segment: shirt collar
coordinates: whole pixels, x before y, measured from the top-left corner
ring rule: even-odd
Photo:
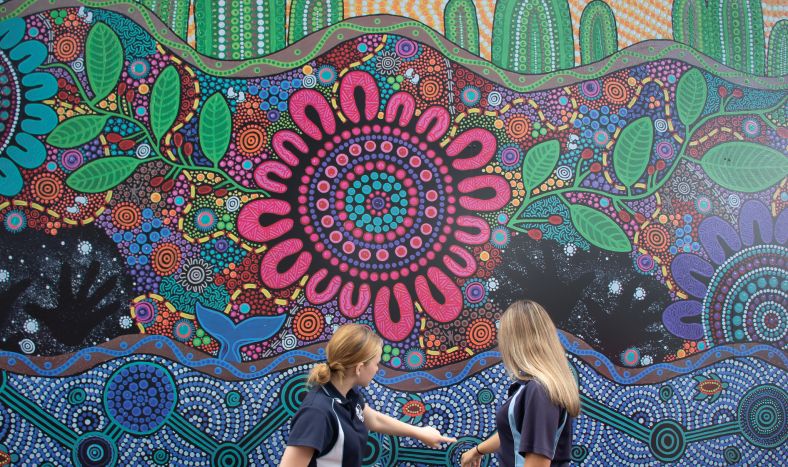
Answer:
[[[324,390],[330,397],[339,399],[341,404],[346,405],[344,404],[351,405],[356,403],[359,401],[360,397],[357,391],[353,388],[350,389],[347,395],[347,397],[339,392],[333,384],[330,381],[323,385]]]

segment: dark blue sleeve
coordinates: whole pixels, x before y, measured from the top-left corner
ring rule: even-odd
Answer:
[[[314,407],[303,407],[297,412],[293,418],[287,443],[288,446],[302,446],[314,448],[318,454],[328,452],[336,440],[336,434],[335,419],[332,419],[332,415]]]
[[[532,381],[527,386],[522,396],[522,409],[523,417],[521,427],[521,438],[518,450],[523,457],[527,453],[534,453],[542,455],[550,459],[554,459],[555,451],[556,433],[560,424],[561,410],[558,406],[552,403],[544,387],[536,381]]]

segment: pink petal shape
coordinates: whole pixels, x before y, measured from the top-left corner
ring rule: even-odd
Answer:
[[[361,117],[358,103],[356,100],[355,92],[357,88],[361,88],[365,94],[364,105],[364,115],[367,120],[372,120],[377,114],[380,104],[380,97],[378,87],[374,78],[366,72],[358,71],[351,71],[345,75],[341,82],[339,93],[341,109],[346,116],[354,123],[359,123]]]
[[[446,150],[447,155],[451,157],[455,157],[464,152],[472,143],[477,143],[478,147],[478,151],[474,156],[456,159],[452,162],[452,166],[458,170],[472,170],[480,168],[486,165],[491,159],[496,152],[497,144],[494,135],[485,129],[479,128],[475,128],[464,132],[451,141]]]
[[[401,111],[398,121],[399,126],[403,127],[408,125],[415,112],[415,100],[409,93],[403,92],[397,92],[390,98],[386,108],[385,119],[388,123],[394,122],[398,112]]]
[[[295,123],[300,129],[314,140],[318,140],[322,138],[322,134],[321,130],[306,114],[307,107],[313,108],[317,113],[320,123],[325,134],[330,135],[334,134],[336,127],[333,111],[331,107],[322,94],[317,91],[310,89],[304,89],[297,92],[291,96],[288,102],[289,112]]]
[[[459,216],[456,220],[456,225],[460,227],[468,227],[477,229],[478,233],[474,234],[462,229],[455,229],[453,235],[458,242],[471,245],[479,245],[487,242],[490,238],[490,228],[486,221],[476,216]]]
[[[459,200],[461,206],[466,209],[474,211],[494,211],[503,208],[509,201],[511,197],[511,191],[509,183],[502,177],[495,175],[480,175],[463,179],[458,185],[459,191],[463,193],[471,193],[486,188],[491,188],[495,192],[494,196],[486,199],[469,196],[461,196]]]
[[[411,332],[415,325],[415,318],[412,299],[405,285],[397,283],[393,286],[395,299],[399,308],[399,318],[397,322],[393,321],[390,311],[390,306],[391,292],[387,286],[382,286],[376,295],[374,309],[374,317],[376,326],[383,337],[390,341],[395,342],[404,340]]]
[[[443,322],[448,322],[453,320],[458,316],[462,309],[463,300],[461,292],[459,288],[440,268],[434,267],[430,267],[427,272],[427,278],[422,275],[416,276],[415,285],[416,291],[419,301],[429,315],[438,321]],[[443,303],[439,302],[434,296],[428,284],[428,279],[443,296]]]
[[[291,238],[285,240],[271,248],[265,255],[261,261],[260,272],[262,282],[267,286],[274,289],[280,289],[288,287],[296,282],[304,276],[311,264],[312,258],[312,254],[306,251],[301,251],[303,247],[303,242],[299,239]],[[279,273],[279,264],[286,258],[298,254],[298,256],[294,263],[283,273]]]
[[[370,286],[366,283],[361,283],[358,294],[358,301],[354,303],[352,298],[355,286],[353,282],[347,282],[342,288],[339,297],[339,304],[340,312],[347,317],[356,318],[366,311],[371,300],[371,293]]]
[[[297,166],[299,163],[299,157],[295,155],[292,151],[284,146],[285,143],[290,143],[305,156],[308,152],[309,148],[301,136],[290,130],[282,130],[277,132],[272,139],[272,146],[275,152],[284,162],[293,167]]]
[[[416,131],[422,135],[430,127],[430,130],[426,137],[428,141],[433,142],[443,137],[446,133],[450,124],[450,116],[447,110],[442,107],[434,106],[425,110],[421,115],[416,126]]]
[[[321,292],[316,289],[328,274],[328,270],[326,268],[322,268],[311,276],[307,282],[305,289],[306,298],[313,304],[323,304],[335,297],[339,290],[341,285],[341,278],[338,276],[333,276],[325,286]]]
[[[237,221],[237,225],[239,233],[244,239],[255,242],[266,242],[280,237],[291,230],[294,224],[294,220],[287,218],[277,220],[269,225],[263,225],[260,218],[264,214],[272,214],[282,216],[289,214],[291,209],[290,204],[282,200],[268,199],[258,199],[245,204],[240,210]]]
[[[283,179],[288,179],[292,176],[292,172],[288,166],[278,161],[264,161],[255,168],[254,175],[255,182],[259,187],[273,193],[285,193],[287,189],[285,184],[270,179],[268,175],[272,173]]]
[[[443,258],[443,262],[449,271],[458,277],[468,277],[476,271],[477,264],[473,255],[463,248],[458,245],[451,245],[449,248],[449,252]],[[462,259],[463,265],[460,265],[452,256],[452,254]]]

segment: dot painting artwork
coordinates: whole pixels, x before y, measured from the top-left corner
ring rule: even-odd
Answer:
[[[379,370],[362,395],[373,408],[408,423],[434,426],[459,442],[432,449],[412,439],[369,433],[364,466],[458,466],[461,454],[495,431],[494,410],[505,400],[509,382],[497,347],[501,313],[516,299],[533,299],[549,310],[580,388],[582,412],[573,425],[571,465],[780,465],[788,456],[788,27],[784,3],[774,0],[723,1],[449,0],[404,3],[354,0],[10,1],[0,3],[0,465],[75,466],[169,465],[278,466],[311,366],[326,359],[325,346],[339,325],[366,324],[384,340]],[[496,456],[485,456],[483,466],[500,465]]]

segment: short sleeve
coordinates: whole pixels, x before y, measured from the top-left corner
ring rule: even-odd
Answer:
[[[518,452],[523,455],[527,453],[534,453],[542,455],[550,459],[554,459],[556,446],[556,435],[560,423],[561,409],[552,402],[542,385],[534,381],[529,383],[522,397],[522,408],[523,418],[521,426],[521,437]]]
[[[327,452],[332,446],[336,439],[336,428],[332,422],[329,414],[314,407],[304,407],[297,412],[293,418],[287,443],[288,446],[302,446],[314,448],[318,454]]]

